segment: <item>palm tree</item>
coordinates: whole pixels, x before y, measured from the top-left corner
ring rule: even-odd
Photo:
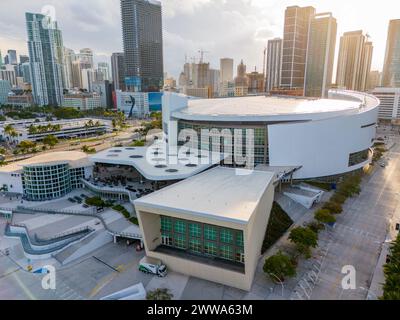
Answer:
[[[5,126],[4,131],[6,134],[11,135],[12,132],[16,130],[14,128],[11,124],[7,124],[9,125]]]

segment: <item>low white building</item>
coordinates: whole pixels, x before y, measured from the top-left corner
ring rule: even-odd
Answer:
[[[378,117],[382,120],[396,121],[400,121],[400,88],[395,88],[377,87],[372,91],[373,95],[377,97],[380,101]]]
[[[120,90],[116,90],[116,94],[117,110],[124,113],[127,117],[131,116],[135,118],[147,118],[150,114],[149,101],[149,97],[148,93],[140,92],[124,92]]]
[[[41,201],[55,199],[63,196],[75,189],[84,187],[80,179],[89,178],[92,174],[92,164],[85,153],[74,151],[64,151],[62,152],[54,152],[43,154],[24,160],[7,165],[0,168],[0,187],[2,191],[6,193],[23,195],[25,199],[32,201]]]
[[[52,121],[43,121],[43,119],[33,119],[17,121],[7,121],[0,124],[0,138],[14,143],[19,143],[24,140],[35,141],[40,141],[48,135],[52,135],[60,139],[92,136],[90,135],[112,132],[112,124],[110,120],[97,119],[91,118],[83,118],[81,119],[75,119]],[[11,125],[15,130],[17,136],[13,137],[5,133],[5,129],[7,125]],[[36,131],[31,129],[32,127],[36,127]],[[44,127],[49,126],[47,129]]]
[[[84,93],[78,92],[80,93],[72,93],[66,94],[64,95],[64,99],[63,106],[66,107],[72,107],[78,110],[90,110],[102,107],[101,102],[101,98],[99,94],[95,92],[91,93]]]

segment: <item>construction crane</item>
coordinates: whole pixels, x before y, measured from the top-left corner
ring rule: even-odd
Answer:
[[[204,59],[204,54],[206,53],[210,53],[209,51],[205,51],[202,49],[201,48],[198,52],[200,53],[200,62],[198,63],[203,63]]]

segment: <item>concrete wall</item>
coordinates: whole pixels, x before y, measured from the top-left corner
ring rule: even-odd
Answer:
[[[271,183],[262,197],[255,212],[250,219],[247,229],[247,234],[245,238],[245,250],[246,270],[246,274],[248,277],[247,284],[249,288],[244,290],[249,290],[253,281],[254,276],[261,254],[262,246],[270,217],[272,206],[274,200],[275,186]]]

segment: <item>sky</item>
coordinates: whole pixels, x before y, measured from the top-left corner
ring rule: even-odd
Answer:
[[[292,5],[306,6],[311,5],[315,7],[318,13],[332,12],[338,23],[337,52],[339,47],[339,38],[345,31],[362,30],[369,34],[374,45],[374,52],[372,66],[372,70],[382,70],[384,61],[388,24],[390,19],[400,19],[400,1],[395,0],[370,1],[366,0],[208,0],[162,0],[163,12],[164,56],[164,71],[177,78],[182,69],[186,55],[189,62],[193,58],[200,59],[199,49],[206,51],[204,60],[210,62],[212,68],[219,68],[219,58],[224,57],[234,58],[236,66],[243,59],[248,71],[262,70],[264,48],[268,39],[283,36],[284,13],[286,7]],[[18,54],[27,54],[25,19],[24,12],[40,12],[45,5],[54,6],[56,18],[64,37],[64,46],[76,50],[89,47],[95,51],[97,62],[108,61],[112,52],[122,52],[122,38],[119,0],[1,0],[2,4],[0,14],[0,49],[4,57],[8,49],[16,49]]]

